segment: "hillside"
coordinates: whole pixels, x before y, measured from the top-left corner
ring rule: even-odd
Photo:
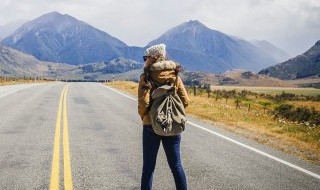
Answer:
[[[7,76],[24,77],[22,76],[31,77],[40,77],[55,78],[59,76],[64,71],[72,68],[72,66],[67,64],[63,64],[46,62],[42,62],[38,60],[32,56],[10,48],[0,45],[0,76]]]
[[[118,58],[109,61],[92,63],[88,64],[79,65],[71,69],[64,72],[63,77],[66,78],[74,79],[79,80],[105,80],[106,78],[110,80],[113,76],[116,76],[116,79],[131,79],[133,80],[140,76],[142,70],[143,64],[132,60],[122,58]],[[133,75],[131,74],[126,74],[129,73],[133,73],[131,72],[135,73]],[[140,72],[136,72],[134,71],[139,71]]]
[[[222,74],[214,74],[198,72],[185,72],[182,76],[186,84],[195,84],[199,82],[202,84],[209,84],[219,86],[236,86],[269,87],[294,87],[294,85],[290,83],[274,78],[262,75],[255,74],[250,71],[240,70],[233,70]]]
[[[320,39],[316,44],[307,51],[304,53],[296,57],[284,62],[267,68],[260,71],[259,74],[263,74],[268,76],[275,77],[281,79],[288,80],[293,79],[297,79],[315,76],[320,74]]]

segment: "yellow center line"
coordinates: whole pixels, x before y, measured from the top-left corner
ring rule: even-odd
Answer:
[[[58,111],[54,141],[53,155],[52,166],[51,175],[50,186],[50,190],[59,190],[59,173],[60,167],[59,169],[60,163],[60,137],[61,117],[63,117],[63,139],[64,171],[64,189],[68,190],[72,190],[73,188],[72,182],[71,167],[70,161],[69,146],[68,131],[67,108],[66,104],[67,106],[66,100],[69,84],[65,85],[61,93],[59,101]]]
[[[57,118],[56,125],[54,141],[53,157],[52,164],[51,176],[50,185],[50,190],[58,190],[59,188],[59,160],[60,154],[59,156],[60,144],[60,131],[61,119],[62,105],[64,93],[66,87],[65,85],[61,93],[59,101]]]
[[[71,168],[70,159],[69,148],[68,129],[67,110],[66,100],[67,98],[67,93],[69,85],[68,85],[65,91],[63,106],[63,145],[64,163],[64,186],[65,190],[71,190],[73,189],[72,182]]]

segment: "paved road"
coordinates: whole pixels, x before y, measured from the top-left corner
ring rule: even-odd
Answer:
[[[20,85],[12,87],[0,87],[0,189],[47,189],[57,187],[61,189],[65,186],[70,185],[75,189],[139,189],[142,164],[142,128],[140,119],[136,113],[137,103],[135,97],[125,96],[96,83],[71,83],[65,88],[66,83],[51,83],[38,85]],[[320,167],[305,162],[301,160],[240,137],[192,118],[188,118],[190,122],[183,134],[181,146],[182,160],[187,177],[189,190],[212,189],[320,189]],[[154,178],[154,189],[166,190],[174,189],[174,182],[165,158],[164,152],[161,147],[158,157]]]

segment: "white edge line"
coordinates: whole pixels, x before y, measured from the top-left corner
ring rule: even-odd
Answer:
[[[250,146],[244,144],[235,140],[218,133],[206,128],[196,124],[189,121],[187,123],[212,134],[231,142],[248,149],[257,153],[264,156],[286,165],[290,167],[305,173],[309,175],[318,179],[320,179],[320,175],[300,167],[288,162],[276,157],[264,152]],[[100,85],[105,87],[128,98],[132,100],[137,101],[137,100],[131,97],[112,88],[106,86],[102,84],[100,84]]]
[[[107,86],[100,83],[100,85],[115,92],[120,94],[134,101],[138,101],[136,99],[129,96],[116,90],[112,88]]]
[[[237,141],[225,136],[213,131],[188,121],[189,124],[193,125],[193,126],[208,132],[217,136],[224,139],[234,143],[238,145],[248,149],[262,155],[274,160],[281,163],[298,170],[305,173],[318,179],[320,179],[320,175],[317,174],[300,167],[288,162],[276,157],[264,152],[250,146],[249,146]]]

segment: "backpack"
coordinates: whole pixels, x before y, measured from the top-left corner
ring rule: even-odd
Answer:
[[[152,104],[150,108],[148,113],[150,117],[152,127],[155,133],[161,136],[174,136],[179,134],[185,130],[185,125],[187,120],[186,117],[184,106],[182,102],[175,89],[177,79],[173,84],[166,84],[162,85],[153,80],[152,81],[156,86],[155,90],[151,94],[151,99]]]

